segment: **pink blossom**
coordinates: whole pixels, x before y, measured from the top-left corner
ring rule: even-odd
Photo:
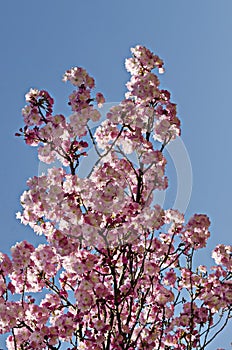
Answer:
[[[105,101],[105,99],[102,93],[97,93],[96,96],[96,100],[99,108],[102,107]]]
[[[232,246],[227,245],[227,246],[220,244],[213,250],[212,255],[216,263],[224,266],[230,271],[232,271]]]

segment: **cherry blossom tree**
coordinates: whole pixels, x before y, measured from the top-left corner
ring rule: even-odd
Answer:
[[[11,248],[11,258],[0,252],[0,333],[10,333],[6,342],[8,349],[85,349],[104,350],[205,349],[226,326],[232,313],[232,247],[220,244],[211,252],[216,264],[210,268],[202,265],[196,267],[195,253],[208,244],[210,220],[205,214],[195,214],[186,222],[182,213],[172,209],[164,210],[156,202],[155,191],[167,189],[168,182],[165,172],[166,160],[164,154],[166,145],[180,135],[180,122],[169,92],[160,88],[160,83],[156,72],[164,73],[163,61],[142,45],[131,49],[132,57],[126,60],[126,68],[131,75],[125,100],[110,109],[104,121],[93,131],[89,122],[98,122],[101,116],[98,108],[106,101],[101,93],[94,93],[95,81],[83,68],[75,67],[65,72],[64,79],[74,85],[74,90],[68,98],[72,113],[67,119],[61,114],[53,115],[53,98],[44,90],[31,89],[26,96],[27,105],[22,110],[25,126],[15,135],[22,136],[27,144],[38,147],[38,158],[49,165],[57,159],[62,165],[58,168],[52,167],[44,174],[30,178],[27,183],[28,188],[21,196],[22,212],[17,214],[22,223],[30,226],[35,233],[46,237],[46,243],[35,247],[27,241],[20,242]],[[83,179],[77,173],[83,157],[88,157],[90,142],[97,156],[89,174]]]

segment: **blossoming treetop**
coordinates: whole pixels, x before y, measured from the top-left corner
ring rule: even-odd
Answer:
[[[195,252],[207,245],[210,221],[206,215],[196,213],[186,224],[182,213],[172,209],[164,210],[156,202],[154,191],[168,188],[168,182],[165,173],[166,160],[163,154],[166,145],[180,135],[180,122],[176,113],[176,105],[170,101],[170,92],[160,89],[159,79],[153,70],[164,71],[162,60],[144,47],[136,46],[132,50],[132,58],[126,60],[126,68],[131,74],[131,79],[127,84],[126,99],[111,109],[94,134],[88,122],[100,120],[100,114],[95,105],[101,106],[105,101],[102,93],[92,94],[96,83],[82,67],[72,68],[65,73],[64,80],[72,83],[75,89],[69,97],[72,114],[68,119],[61,115],[53,115],[53,100],[47,91],[32,89],[26,96],[27,106],[22,110],[25,125],[17,135],[23,137],[28,145],[38,146],[39,160],[49,164],[58,158],[63,168],[50,168],[47,175],[35,176],[27,181],[29,189],[21,195],[22,213],[16,214],[23,224],[28,225],[37,233],[46,236],[47,243],[36,247],[25,241],[16,244],[11,250],[12,259],[1,253],[0,272],[0,333],[12,332],[7,339],[7,349],[93,349],[97,350],[168,349],[205,349],[228,322],[232,311],[231,256],[232,246],[217,245],[212,255],[217,264],[209,269],[202,265],[195,267],[193,261]],[[94,146],[97,158],[90,173],[84,178],[78,177],[78,168],[83,156],[88,158],[89,142]],[[131,153],[137,158],[136,163],[131,160]],[[154,141],[158,141],[160,146],[156,150]]]

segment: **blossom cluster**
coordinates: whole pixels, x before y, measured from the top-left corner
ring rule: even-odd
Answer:
[[[31,227],[35,233],[44,235],[47,242],[36,247],[26,241],[16,243],[11,250],[11,258],[0,252],[0,334],[11,332],[6,341],[7,349],[62,349],[68,342],[69,350],[87,349],[102,350],[159,350],[205,349],[218,332],[225,327],[232,313],[232,247],[219,244],[211,254],[216,264],[210,268],[202,265],[194,266],[195,251],[205,247],[210,234],[209,230],[210,222],[206,214],[196,214],[186,221],[183,214],[173,209],[165,210],[156,204],[155,190],[167,189],[168,183],[165,172],[166,160],[163,153],[166,145],[180,134],[180,122],[169,92],[161,89],[159,80],[153,71],[164,72],[163,61],[146,48],[139,45],[132,49],[132,58],[126,60],[126,67],[132,76],[127,85],[128,90],[125,100],[110,109],[106,117],[93,134],[88,121],[98,121],[101,115],[94,102],[101,106],[104,102],[103,94],[99,93],[92,97],[95,80],[81,67],[72,68],[65,73],[64,80],[73,83],[75,90],[68,99],[73,113],[67,118],[60,114],[53,115],[53,100],[47,92],[33,89],[26,96],[27,106],[22,110],[25,126],[17,135],[23,135],[27,144],[38,147],[39,159],[49,164],[58,158],[64,167],[49,169],[47,173],[30,178],[27,183],[28,189],[21,195],[22,212],[16,214],[22,223]],[[98,157],[88,176],[82,178],[77,174],[82,155],[88,157],[88,145],[90,139]],[[160,141],[158,150],[154,141]]]
[[[100,119],[100,113],[93,104],[94,100],[99,107],[104,103],[105,99],[101,93],[97,93],[95,97],[91,97],[91,91],[94,87],[94,79],[88,75],[84,69],[80,68],[73,68],[65,73],[64,77],[64,81],[71,81],[77,89],[69,96],[69,104],[71,106],[73,113],[70,117],[68,122],[62,114],[52,115],[54,101],[47,91],[42,90],[32,89],[26,94],[26,101],[28,104],[21,110],[24,118],[25,127],[20,129],[20,132],[15,134],[18,136],[23,136],[27,144],[33,146],[39,146],[38,153],[40,160],[49,164],[53,162],[57,159],[61,162],[63,166],[68,166],[72,168],[73,175],[78,166],[80,157],[88,155],[84,149],[88,147],[88,143],[82,140],[78,142],[77,138],[87,135],[87,124],[89,120],[96,121]]]

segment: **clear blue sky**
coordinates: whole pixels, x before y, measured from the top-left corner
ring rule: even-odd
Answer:
[[[124,68],[124,59],[130,55],[129,48],[137,44],[145,45],[163,58],[166,66],[166,72],[162,79],[163,86],[171,90],[174,102],[178,103],[178,109],[182,124],[182,138],[189,152],[193,171],[193,192],[187,212],[187,217],[195,213],[207,213],[212,220],[210,245],[201,255],[202,263],[210,263],[210,252],[217,243],[231,244],[231,206],[232,186],[231,143],[232,121],[231,107],[232,93],[232,0],[197,0],[193,1],[179,0],[100,0],[96,1],[70,0],[44,0],[36,1],[26,0],[16,1],[8,0],[1,3],[0,23],[1,115],[1,166],[0,170],[1,186],[0,214],[1,220],[1,251],[8,253],[10,246],[23,239],[33,242],[39,241],[29,229],[19,224],[15,218],[15,213],[20,209],[19,198],[26,186],[26,179],[38,173],[38,163],[35,150],[24,145],[14,134],[22,125],[21,109],[24,105],[24,96],[30,87],[44,88],[51,92],[56,101],[56,112],[67,113],[66,100],[71,87],[62,83],[61,78],[64,71],[72,66],[80,65],[84,67],[95,77],[98,89],[104,93],[108,102],[119,101],[123,98],[128,75]],[[220,346],[230,350],[231,331],[227,329],[209,349],[215,349]]]

